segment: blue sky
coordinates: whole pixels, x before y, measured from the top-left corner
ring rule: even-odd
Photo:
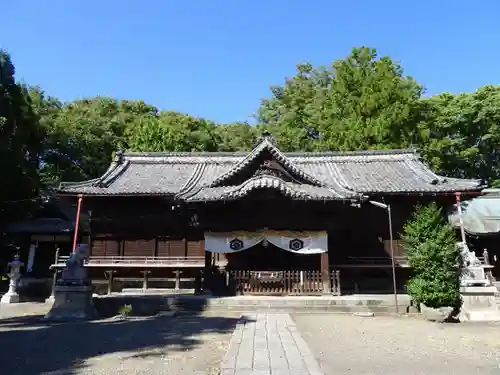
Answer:
[[[258,107],[261,98],[269,95],[268,85],[282,83],[285,76],[294,75],[296,62],[310,61],[315,65],[324,65],[347,55],[354,46],[370,46],[400,62],[407,73],[426,86],[428,93],[472,91],[481,85],[500,83],[500,0],[482,0],[475,2],[468,0],[373,1],[293,0],[88,0],[84,1],[52,0],[17,0],[3,2],[0,26],[0,47],[10,52],[17,69],[17,77],[30,84],[40,85],[49,94],[67,100],[97,95],[103,95],[129,99],[141,99],[162,109],[176,110],[220,122],[244,121],[249,119]]]

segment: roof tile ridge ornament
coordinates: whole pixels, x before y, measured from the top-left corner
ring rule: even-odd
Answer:
[[[116,153],[114,158],[114,162],[118,164],[122,164],[125,158],[124,157],[124,150],[120,148],[121,149],[118,149]]]
[[[260,144],[267,141],[267,142],[276,147],[276,140],[272,133],[268,131],[264,131],[259,138],[259,139],[255,148]]]
[[[316,186],[324,187],[326,185],[319,180],[305,172],[299,167],[282,152],[277,148],[275,139],[270,132],[265,131],[259,139],[259,141],[249,154],[231,169],[217,178],[209,184],[209,187],[218,187],[222,182],[238,173],[259,156],[266,148],[276,160],[295,173],[310,183]]]
[[[119,169],[121,170],[117,172],[123,171],[127,163],[124,163],[125,159],[124,154],[124,149],[118,149],[109,167],[104,174],[93,183],[92,186],[97,187],[104,188],[108,186],[111,182],[115,180],[120,173],[117,173],[113,178],[109,179],[111,175]]]

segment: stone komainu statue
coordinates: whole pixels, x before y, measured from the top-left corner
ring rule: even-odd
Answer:
[[[88,259],[89,252],[89,248],[87,244],[79,244],[75,250],[68,259],[66,263],[66,267],[63,269],[61,277],[59,280],[58,284],[63,285],[88,285],[89,281],[86,268],[84,266],[84,262],[87,257]]]
[[[467,245],[461,242],[460,242],[456,244],[459,248],[461,252],[463,262],[465,267],[468,267],[481,266],[481,262],[476,256],[474,251],[470,251]]]

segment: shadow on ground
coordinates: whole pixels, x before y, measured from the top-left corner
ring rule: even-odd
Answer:
[[[168,353],[188,351],[203,343],[197,336],[206,333],[225,333],[232,332],[238,322],[239,317],[219,317],[204,315],[199,312],[192,312],[172,317],[158,315],[145,318],[130,318],[126,320],[113,319],[74,323],[50,323],[43,320],[43,315],[15,317],[0,320],[0,352],[2,356],[2,374],[35,375],[46,373],[55,374],[73,374],[86,367],[86,360],[123,351],[123,358],[145,358],[153,356],[163,356]]]

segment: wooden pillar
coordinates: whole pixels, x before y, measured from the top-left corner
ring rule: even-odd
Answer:
[[[51,294],[49,298],[50,299],[54,299],[55,297],[55,290],[57,282],[58,271],[58,267],[59,259],[60,248],[56,245],[55,257],[54,264],[53,276],[52,283],[52,287]]]
[[[116,271],[112,270],[108,270],[110,271],[105,271],[105,275],[107,275],[108,283],[107,293],[109,296],[112,292],[113,284],[113,280],[114,276],[113,276]]]
[[[199,294],[202,292],[203,278],[203,269],[199,269],[201,270],[197,270],[195,276],[195,294]]]
[[[213,253],[206,251],[205,254],[205,266],[203,270],[203,276],[202,281],[201,288],[203,291],[203,293],[211,293],[212,285],[212,269],[214,264],[214,260]]]
[[[180,276],[182,272],[178,269],[174,271],[175,277],[176,275],[175,282],[175,290],[179,290],[180,288]]]
[[[152,272],[148,270],[145,270],[140,272],[143,274],[143,287],[142,285],[143,290],[147,290],[148,288],[148,275]]]
[[[330,280],[329,263],[329,256],[328,252],[323,252],[325,253],[321,253],[320,268],[321,266],[321,274],[323,286],[323,294],[331,294],[331,284]]]

